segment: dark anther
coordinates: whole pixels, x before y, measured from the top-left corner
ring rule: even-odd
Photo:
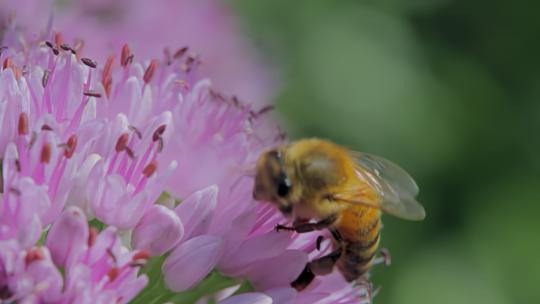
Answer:
[[[127,133],[123,133],[118,139],[115,146],[115,151],[120,152],[126,149],[128,142],[129,138],[129,134]]]
[[[44,124],[43,124],[41,128],[41,130],[46,131],[53,131],[52,127],[48,126],[50,125]]]
[[[163,134],[164,133],[166,129],[166,125],[160,125],[154,132],[152,138],[152,139],[154,142],[160,139]]]
[[[185,47],[183,47],[176,51],[174,55],[173,56],[174,59],[176,59],[180,58],[187,52],[188,48],[186,45]]]
[[[63,43],[65,44],[61,44],[60,47],[62,49],[65,51],[70,51],[71,49],[71,47],[67,44]]]
[[[52,49],[53,48],[53,44],[49,41],[45,41],[45,45],[50,48]]]
[[[135,155],[132,149],[126,146],[125,149],[126,152],[129,158],[130,157],[132,159],[136,158],[135,157]]]
[[[142,134],[140,130],[134,126],[130,125],[129,124],[128,129],[133,132],[134,132],[139,139],[142,139]]]
[[[68,139],[64,152],[64,156],[69,159],[70,158],[72,157],[75,151],[77,144],[77,139],[76,135],[71,135]]]
[[[87,58],[81,58],[81,61],[86,65],[92,68],[96,68],[97,67],[97,63],[91,59]]]
[[[261,109],[256,113],[257,115],[258,116],[259,116],[267,112],[274,110],[275,107],[273,105],[269,105],[267,106],[266,106]]]
[[[148,178],[152,176],[153,175],[157,168],[157,162],[155,161],[153,161],[147,165],[143,170],[142,173]]]
[[[120,64],[125,67],[126,66],[129,64],[129,57],[132,56],[128,45],[126,44],[124,44],[121,51],[121,57]]]
[[[126,59],[126,62],[125,60],[126,65],[128,65],[132,63],[134,58],[134,54],[130,54]]]
[[[85,91],[83,94],[86,96],[100,98],[102,96],[101,93],[94,91]]]
[[[43,163],[49,163],[50,161],[52,152],[50,144],[46,143],[44,143],[40,155],[40,162]]]
[[[20,135],[24,135],[28,134],[28,117],[26,113],[25,112],[21,112],[20,116],[19,114],[18,127],[18,134]]]
[[[47,86],[50,74],[50,71],[49,70],[45,70],[42,78],[42,84],[44,88]]]
[[[157,64],[158,64],[157,60],[152,60],[149,65],[145,71],[144,76],[143,74],[143,79],[145,83],[149,83],[153,77],[154,74],[157,68]]]
[[[157,152],[162,152],[164,148],[164,142],[162,138],[160,137],[157,142],[158,143],[158,147]]]
[[[6,58],[3,62],[3,68],[4,70],[8,68],[12,67],[12,62],[10,58]]]

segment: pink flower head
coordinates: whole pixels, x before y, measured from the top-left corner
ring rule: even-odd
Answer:
[[[5,20],[12,20],[13,27],[21,28],[34,35],[51,31],[46,29],[51,26],[53,31],[61,31],[64,42],[77,46],[77,50],[104,63],[110,54],[115,53],[126,43],[130,44],[137,61],[142,62],[164,54],[169,61],[183,54],[195,58],[203,58],[205,63],[198,74],[205,77],[211,77],[218,90],[230,94],[236,94],[260,106],[268,103],[272,93],[272,81],[268,69],[263,66],[253,47],[243,36],[230,10],[217,0],[160,0],[156,1],[134,0],[105,1],[97,0],[86,1],[80,0],[63,1],[9,0],[0,8],[0,16]]]
[[[52,262],[50,254],[46,248],[42,247],[36,247],[25,250],[21,250],[15,243],[5,242],[0,242],[0,283],[0,288],[1,292],[0,299],[10,301],[25,303],[32,303],[47,302],[52,303],[60,301],[63,284],[62,276],[60,272]]]
[[[357,299],[360,288],[354,288],[337,274],[317,278],[307,290],[298,293],[289,286],[310,260],[329,251],[328,246],[319,252],[315,248],[317,234],[300,235],[275,231],[275,226],[286,221],[273,207],[255,202],[252,198],[253,181],[246,173],[261,152],[281,140],[281,133],[264,118],[269,108],[258,110],[236,98],[219,93],[209,80],[200,78],[205,59],[182,51],[162,59],[137,60],[137,53],[125,45],[104,61],[86,58],[80,44],[66,44],[62,35],[45,31],[39,36],[29,36],[10,27],[4,37],[10,46],[0,54],[3,65],[0,74],[0,149],[3,171],[3,193],[0,205],[0,242],[6,246],[6,254],[0,253],[0,292],[6,299],[58,303],[126,303],[136,298],[148,282],[148,277],[140,274],[140,269],[150,257],[168,254],[161,265],[155,266],[159,275],[150,283],[168,287],[161,296],[182,292],[195,287],[215,270],[233,280],[249,282],[255,292],[242,295],[227,293],[219,299],[230,302],[331,303],[336,300],[346,303]],[[35,269],[17,267],[30,252],[30,260],[44,261]],[[35,246],[43,229],[49,229],[44,246]],[[98,225],[107,226],[100,232],[88,226],[88,220],[94,218]],[[167,205],[155,205],[160,196],[173,196]],[[59,267],[65,275],[58,280]]]
[[[113,302],[126,303],[144,288],[147,282],[146,275],[138,276],[139,267],[143,265],[149,257],[148,253],[144,251],[130,251],[123,246],[114,228],[108,228],[99,234],[93,229],[88,229],[86,219],[81,209],[73,207],[64,212],[59,220],[53,225],[45,243],[52,252],[52,257],[58,267],[65,266],[65,289],[63,296],[65,303],[89,303],[93,301],[100,303],[109,303]]]

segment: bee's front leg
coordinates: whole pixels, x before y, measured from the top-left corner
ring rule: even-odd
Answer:
[[[276,231],[295,231],[295,228],[293,227],[296,227],[300,225],[305,224],[309,222],[309,219],[307,218],[295,218],[293,222],[292,227],[290,227],[282,225],[279,224],[275,226]]]
[[[303,222],[299,222],[295,220],[292,227],[289,227],[281,225],[276,225],[276,231],[286,230],[289,231],[294,231],[298,233],[304,233],[313,231],[317,230],[321,230],[330,227],[337,219],[337,214],[334,214],[320,221],[315,223]]]

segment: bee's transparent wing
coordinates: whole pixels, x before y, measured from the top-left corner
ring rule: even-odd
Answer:
[[[351,203],[358,203],[373,206],[379,208],[385,212],[404,219],[411,220],[423,220],[426,214],[423,207],[416,199],[419,189],[412,177],[403,169],[394,163],[381,157],[365,153],[355,153],[353,155],[356,160],[357,166],[356,172],[358,177],[362,180],[371,185],[379,197],[375,200],[367,200],[361,199],[362,195],[351,195],[352,193],[346,195],[338,194],[336,198],[346,197],[345,200]],[[356,193],[362,193],[361,189]]]

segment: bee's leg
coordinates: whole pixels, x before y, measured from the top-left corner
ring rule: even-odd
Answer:
[[[334,229],[330,229],[331,234],[334,239],[337,243],[340,243],[344,240],[338,230]],[[320,251],[322,240],[323,242],[324,237],[323,235],[319,235],[316,241],[316,248],[319,252]]]
[[[315,277],[315,276],[311,270],[308,263],[305,267],[301,273],[290,285],[298,291],[300,291],[304,289],[312,282]]]
[[[337,219],[337,215],[335,214],[315,223],[293,223],[293,227],[289,227],[281,225],[277,225],[275,229],[276,229],[276,231],[284,230],[295,231],[298,233],[304,233],[313,231],[317,230],[321,230],[327,228],[333,224]]]
[[[381,256],[377,257],[374,261],[373,263],[374,265],[383,264],[386,266],[390,266],[391,264],[391,256],[389,250],[385,248],[380,248],[379,252]]]
[[[319,235],[316,240],[316,248],[319,252],[321,248],[321,244],[324,238],[324,236],[323,235]]]
[[[332,272],[335,264],[341,255],[343,249],[339,248],[326,255],[316,259],[308,263],[311,271],[316,275],[326,275]]]
[[[366,275],[362,275],[359,279],[355,280],[357,285],[365,290],[365,292],[361,297],[361,303],[370,304],[372,303],[372,298],[378,293],[379,289],[378,289],[374,291],[373,288],[373,284],[371,283]]]
[[[314,260],[308,263],[302,272],[296,280],[291,283],[291,286],[297,290],[300,291],[306,288],[312,281],[317,275],[326,275],[332,272],[334,266],[337,261],[341,255],[342,249],[338,248],[332,252],[327,255]]]

